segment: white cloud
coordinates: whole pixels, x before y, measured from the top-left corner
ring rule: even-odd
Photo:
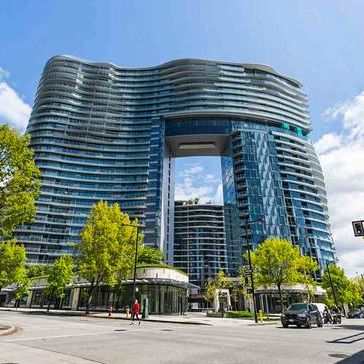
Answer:
[[[186,163],[178,174],[178,181],[175,187],[175,200],[185,200],[193,198],[199,198],[200,202],[204,203],[209,201],[214,202],[221,202],[222,200],[218,194],[219,185],[220,179],[216,175],[206,172],[203,166],[199,163]],[[219,201],[215,199],[219,197]]]
[[[364,273],[364,240],[353,236],[351,221],[364,218],[364,209],[363,205],[364,197],[364,91],[352,100],[326,110],[325,115],[333,119],[340,119],[343,126],[342,132],[338,134],[325,134],[315,145],[323,169],[328,195],[329,211],[333,234],[339,259],[339,264],[345,269],[348,274],[353,275],[357,272]]]
[[[24,132],[28,122],[31,112],[31,108],[17,93],[4,79],[9,76],[7,72],[0,67],[0,123],[9,123],[13,127],[21,132]]]
[[[316,150],[318,154],[322,154],[328,152],[333,149],[336,148],[341,145],[342,140],[341,135],[340,135],[333,133],[328,133],[323,136],[315,145]]]
[[[223,188],[222,183],[218,183],[220,184],[217,187],[216,192],[214,197],[214,201],[218,203],[223,203]]]

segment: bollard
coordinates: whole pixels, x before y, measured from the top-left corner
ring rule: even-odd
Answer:
[[[130,310],[128,306],[125,311],[126,313],[126,317],[129,318],[130,316]]]
[[[111,317],[113,309],[114,308],[110,305],[108,309],[108,317]]]

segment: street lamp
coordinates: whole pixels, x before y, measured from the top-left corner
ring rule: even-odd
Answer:
[[[329,267],[329,261],[326,260],[326,268],[328,273],[330,284],[332,291],[335,304],[335,306],[339,307],[338,306],[336,296],[332,281]],[[330,263],[332,263],[331,261]]]
[[[139,228],[143,226],[140,225],[124,224],[121,226],[126,226],[135,228],[137,229],[136,232],[135,249],[134,266],[133,278],[132,295],[132,301],[131,308],[136,298],[136,274],[137,264],[138,248],[139,232]]]
[[[251,289],[253,301],[253,305],[255,322],[258,323],[257,311],[256,302],[255,291],[254,282],[254,278],[252,266],[251,257],[251,252],[250,243],[248,237],[248,227],[253,224],[259,222],[263,222],[264,220],[264,216],[259,219],[250,221],[246,221],[244,224],[246,237],[246,240],[248,252],[248,261],[250,274],[251,282]]]

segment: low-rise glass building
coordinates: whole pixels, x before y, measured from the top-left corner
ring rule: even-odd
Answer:
[[[166,265],[142,265],[137,268],[136,281],[136,297],[141,304],[141,309],[143,314],[182,314],[186,311],[188,299],[188,289],[195,287],[188,282],[187,274]],[[127,307],[131,307],[133,295],[133,280],[129,279],[112,288],[103,284],[99,286],[94,295],[91,304],[91,310],[98,311],[106,311],[110,305],[118,312],[125,312]],[[13,293],[16,288],[15,285],[4,288],[0,293],[0,306],[13,307],[18,303],[20,307],[37,308],[46,308],[48,305],[48,296],[46,291],[47,283],[46,279],[39,279],[32,282],[29,295],[23,298],[19,303],[15,301]],[[81,279],[75,278],[73,284],[68,287],[66,291],[65,296],[62,300],[52,298],[50,307],[52,309],[81,310],[86,310],[87,291],[89,287],[89,282]]]

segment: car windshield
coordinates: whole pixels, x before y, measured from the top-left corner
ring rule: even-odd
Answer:
[[[288,308],[288,310],[296,311],[305,310],[307,309],[307,304],[291,304]]]

